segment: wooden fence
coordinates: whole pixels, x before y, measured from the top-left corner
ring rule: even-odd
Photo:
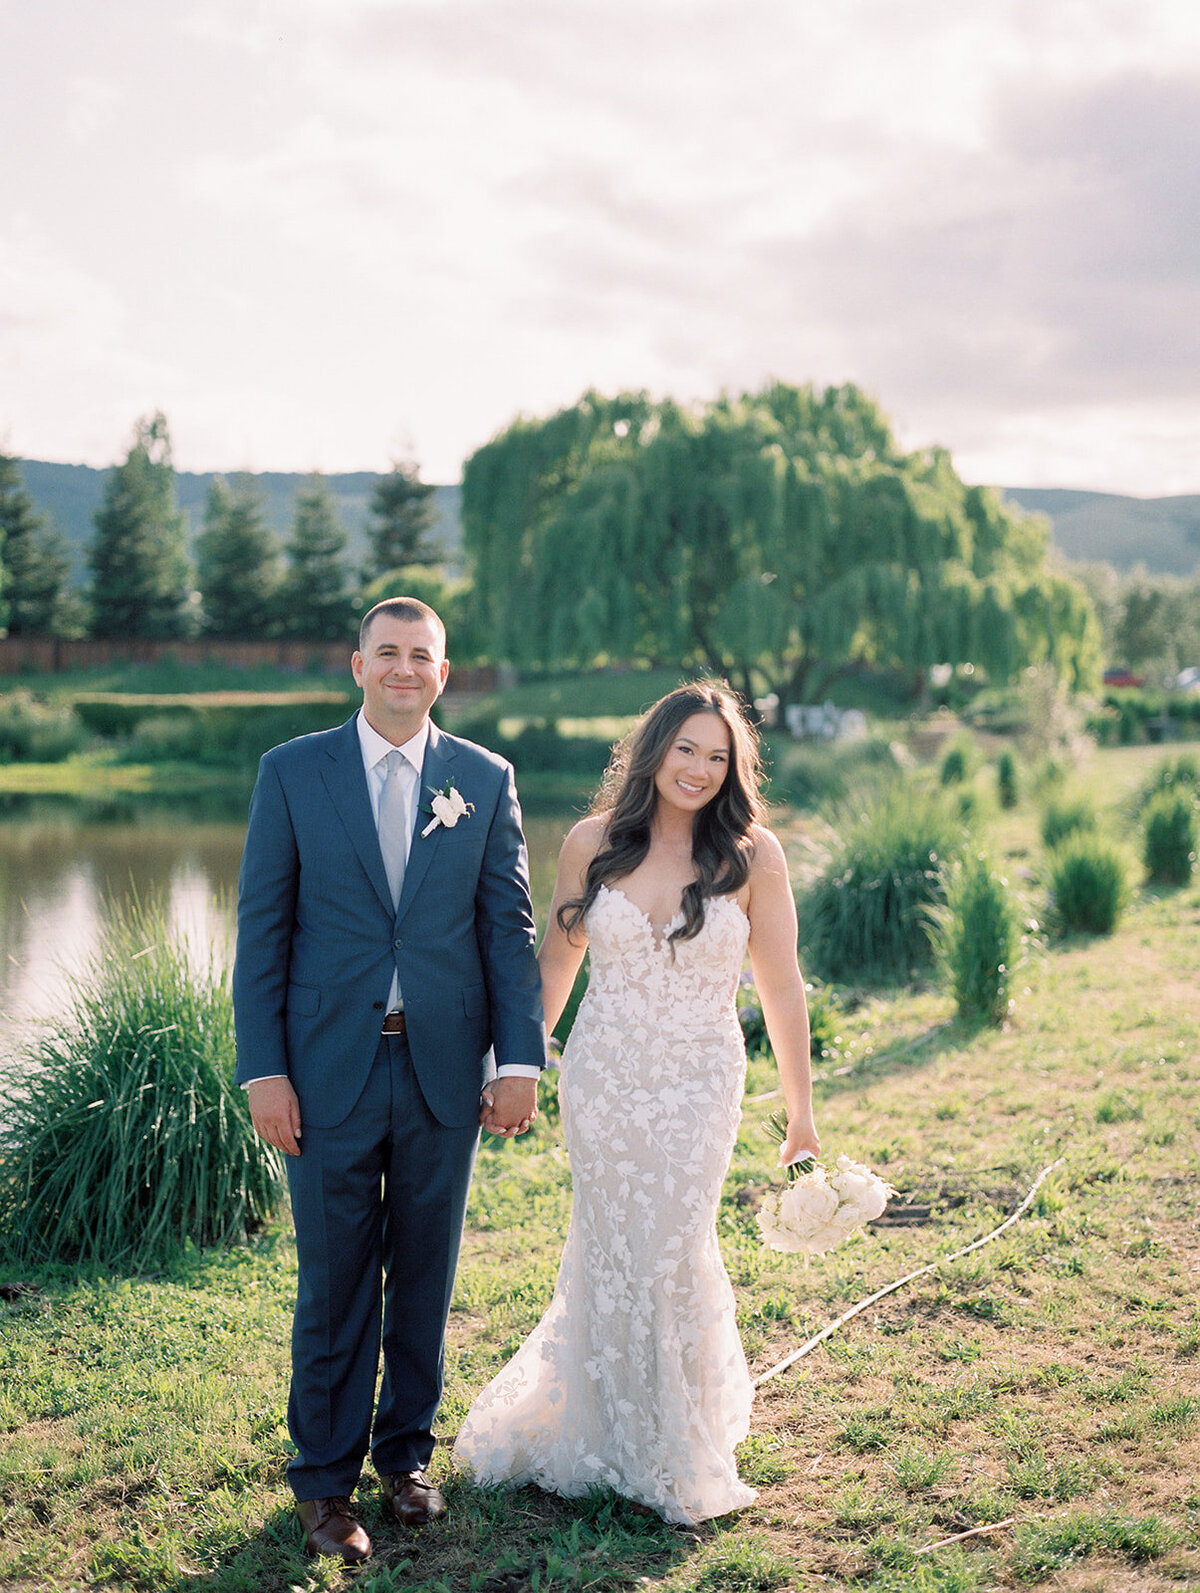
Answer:
[[[298,673],[324,673],[348,676],[352,642],[306,642],[290,640],[242,640],[200,639],[187,641],[122,638],[68,640],[20,636],[0,638],[0,676],[47,674],[107,667],[117,663],[152,664],[169,661],[186,666],[217,664],[238,668],[275,668]],[[457,693],[474,694],[495,689],[497,674],[494,665],[453,667],[451,688]]]

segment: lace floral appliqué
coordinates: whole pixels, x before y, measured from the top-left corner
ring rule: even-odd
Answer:
[[[756,1494],[738,1479],[733,1448],[747,1435],[753,1391],[736,1328],[734,1296],[719,1253],[714,1219],[739,1124],[746,1061],[734,998],[748,938],[747,919],[733,899],[709,900],[699,936],[672,944],[620,890],[602,888],[588,913],[591,979],[564,1054],[560,1095],[574,1186],[572,1218],[553,1300],[544,1318],[509,1364],[478,1397],[461,1430],[455,1451],[483,1485],[531,1482],[569,1497],[601,1483],[660,1511],[669,1522],[692,1523],[748,1505]]]

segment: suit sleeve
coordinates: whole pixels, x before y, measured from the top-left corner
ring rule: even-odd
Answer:
[[[494,1053],[497,1065],[520,1064],[543,1068],[545,1064],[545,1036],[540,977],[536,957],[536,934],[529,885],[528,859],[521,823],[521,815],[511,767],[505,767],[504,784],[491,821],[476,896],[476,925],[488,993]]]
[[[233,977],[233,993],[237,1053],[236,1082],[289,1074],[285,1024],[286,997],[298,882],[299,860],[293,827],[278,772],[268,755],[262,760],[250,806],[248,827],[239,880],[237,947]]]

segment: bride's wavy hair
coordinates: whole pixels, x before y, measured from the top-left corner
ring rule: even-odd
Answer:
[[[590,812],[608,816],[605,838],[586,870],[583,895],[560,905],[556,919],[568,936],[580,925],[602,886],[627,876],[646,858],[651,838],[651,825],[658,799],[655,777],[683,723],[697,713],[712,713],[727,727],[731,753],[726,774],[718,793],[694,815],[693,855],[698,877],[683,890],[683,923],[668,936],[670,942],[695,938],[704,923],[705,902],[710,896],[733,894],[745,886],[754,852],[752,826],[764,819],[765,807],[760,794],[761,766],[756,733],[733,694],[723,682],[704,680],[681,686],[658,701],[615,748]]]

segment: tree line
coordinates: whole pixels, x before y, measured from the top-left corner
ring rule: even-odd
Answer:
[[[17,459],[0,451],[0,624],[9,634],[171,639],[206,635],[218,638],[273,637],[341,641],[352,634],[360,614],[402,570],[410,587],[425,568],[431,578],[441,554],[431,541],[434,485],[422,481],[416,464],[401,460],[377,482],[369,506],[367,563],[356,570],[347,555],[348,538],[323,477],[313,473],[297,491],[290,533],[282,542],[266,522],[264,506],[251,478],[213,479],[192,554],[188,552],[185,517],[177,505],[169,428],[164,415],[156,413],[138,421],[127,456],[108,475],[87,554],[88,582],[82,591],[71,586],[69,554],[61,534],[38,513],[22,482]]]
[[[250,478],[214,479],[190,559],[176,497],[167,422],[160,413],[139,420],[127,457],[107,477],[82,593],[70,588],[66,549],[23,492],[16,460],[0,455],[0,622],[13,634],[346,638],[366,605],[404,588],[438,605],[452,624],[456,654],[549,669],[644,661],[713,671],[729,678],[748,699],[773,693],[783,703],[820,700],[840,675],[863,668],[888,671],[918,684],[933,664],[972,664],[999,683],[1032,664],[1048,664],[1073,687],[1097,683],[1101,661],[1118,662],[1152,677],[1200,660],[1200,580],[1065,564],[1052,553],[1048,521],[1009,507],[994,490],[963,483],[944,449],[902,451],[879,404],[851,385],[818,389],[773,383],[758,391],[689,406],[633,392],[610,397],[593,392],[548,418],[517,420],[466,460],[462,493],[463,533],[472,574],[454,586],[447,583],[430,540],[433,489],[407,461],[379,479],[370,504],[368,564],[353,570],[331,495],[318,474],[297,490],[290,535],[281,543],[269,526]]]

